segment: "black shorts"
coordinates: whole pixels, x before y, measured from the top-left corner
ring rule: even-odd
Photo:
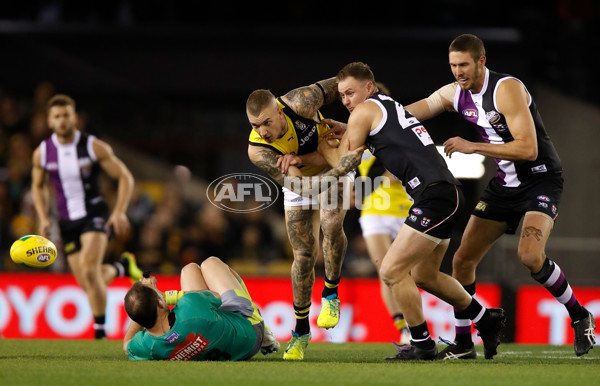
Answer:
[[[416,200],[409,211],[409,215],[404,224],[418,231],[439,239],[447,239],[451,238],[453,227],[459,219],[464,200],[462,191],[460,187],[446,182],[442,182],[428,186]]]
[[[105,202],[100,203],[88,208],[88,215],[81,219],[70,221],[72,220],[60,220],[59,223],[64,252],[66,255],[78,252],[81,248],[80,236],[84,233],[89,232],[98,232],[107,233],[106,222],[109,216],[109,209]]]
[[[533,180],[522,187],[504,187],[500,185],[492,178],[475,208],[472,214],[481,218],[508,223],[508,228],[505,233],[510,234],[515,234],[521,220],[525,213],[531,211],[544,213],[554,220],[558,214],[558,208],[563,189],[563,179],[561,174],[555,174]]]

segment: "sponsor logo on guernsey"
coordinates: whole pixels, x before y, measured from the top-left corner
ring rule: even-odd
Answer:
[[[199,334],[190,333],[185,339],[182,343],[178,344],[169,356],[168,360],[176,361],[178,360],[183,361],[187,361],[191,360],[197,356],[205,350],[208,346],[210,342],[205,338]]]
[[[169,343],[173,343],[179,339],[179,335],[178,333],[174,331],[165,338],[165,341]]]
[[[478,113],[477,109],[473,109],[469,108],[468,109],[464,109],[462,112],[462,115],[468,118],[473,119],[477,119],[478,117]]]
[[[423,213],[423,211],[419,208],[413,208],[412,211],[414,213],[417,215],[419,215]]]
[[[307,135],[300,139],[300,146],[304,146],[305,143],[309,141],[312,136],[317,130],[317,128],[313,126],[312,130],[309,131]]]
[[[55,162],[51,162],[46,164],[46,169],[49,171],[54,171],[58,170],[58,164]]]
[[[548,196],[542,195],[538,195],[537,198],[539,201],[550,202],[551,200]]]
[[[545,164],[543,164],[531,168],[532,173],[540,173],[547,172],[547,169]]]
[[[421,183],[418,177],[414,177],[414,178],[409,181],[408,180],[408,185],[413,189],[414,189],[420,185]]]

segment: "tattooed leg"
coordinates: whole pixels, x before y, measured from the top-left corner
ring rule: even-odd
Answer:
[[[523,221],[521,236],[518,249],[518,255],[521,262],[532,272],[537,272],[541,270],[546,257],[545,250],[545,246],[553,226],[553,220],[548,216],[542,213],[536,212],[528,212]]]
[[[306,210],[299,207],[286,207],[285,212],[286,224],[289,240],[293,250],[294,260],[292,266],[291,278],[293,287],[294,303],[298,306],[304,306],[310,303],[315,277],[314,269],[317,255],[318,240],[315,236],[318,231],[318,220],[316,216],[317,212],[313,210]]]
[[[347,211],[344,205],[344,194],[343,185],[341,182],[336,189],[331,189],[321,194],[321,229],[323,233],[323,250],[325,271],[326,277],[330,280],[336,280],[340,277],[342,265],[345,255],[348,243],[343,228],[344,218]],[[322,201],[327,198],[329,204],[333,203],[337,203],[336,207],[331,208]]]

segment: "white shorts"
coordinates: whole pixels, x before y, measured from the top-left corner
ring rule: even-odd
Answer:
[[[314,209],[319,209],[319,199],[316,197],[305,197],[298,194],[285,187],[282,187],[282,191],[284,196],[284,206],[292,207],[303,206],[307,208]],[[356,172],[352,171],[346,175],[351,179],[351,182],[355,182]]]
[[[397,235],[399,231],[406,219],[406,217],[401,217],[385,215],[364,215],[358,218],[362,231],[363,238],[375,234],[388,234],[394,239]]]

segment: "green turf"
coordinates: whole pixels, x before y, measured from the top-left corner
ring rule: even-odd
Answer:
[[[275,384],[288,386],[292,384],[329,385],[371,384],[418,385],[512,385],[585,385],[600,384],[600,347],[596,347],[587,355],[577,359],[571,346],[557,346],[502,344],[497,357],[491,361],[483,360],[482,347],[478,347],[480,357],[474,361],[387,363],[382,359],[396,352],[391,344],[348,343],[344,344],[310,343],[304,362],[284,362],[280,353],[265,357],[259,354],[248,362],[141,362],[129,361],[121,351],[121,341],[22,340],[12,339],[0,339],[0,385],[76,385],[81,386],[104,385],[166,385],[170,386],[189,385],[254,385]]]

